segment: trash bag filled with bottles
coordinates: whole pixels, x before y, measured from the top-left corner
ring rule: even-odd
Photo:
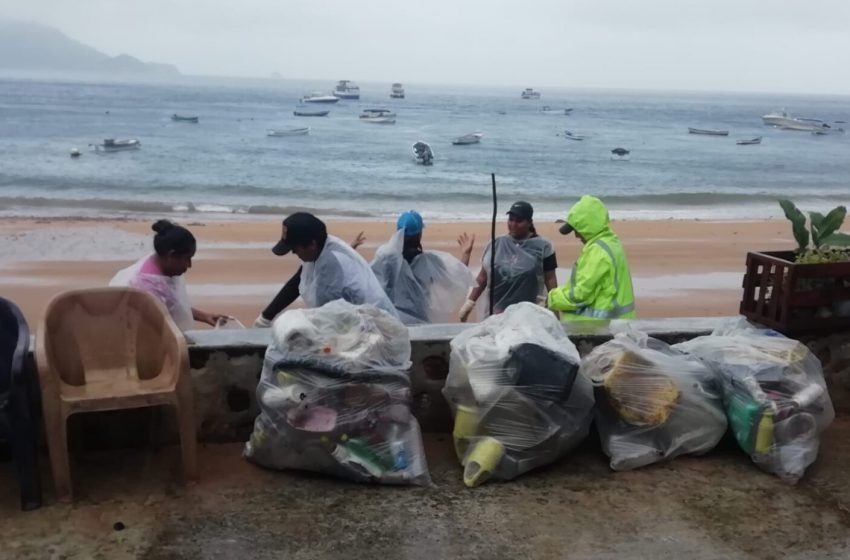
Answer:
[[[713,369],[722,379],[726,414],[731,428],[740,447],[747,452],[758,466],[788,482],[795,482],[803,476],[807,467],[816,460],[819,448],[820,435],[834,420],[834,409],[826,386],[820,361],[805,345],[770,329],[757,329],[743,321],[735,321],[708,335],[679,344],[675,347],[699,358]]]
[[[410,351],[407,329],[394,317],[369,305],[355,306],[338,299],[320,308],[287,311],[276,320],[256,393],[261,412],[255,422],[254,430],[243,453],[251,461],[269,468],[315,471],[359,482],[375,482],[389,484],[430,484],[419,425],[411,411],[411,386],[408,374]]]
[[[490,479],[510,480],[536,467],[556,461],[586,437],[592,417],[593,397],[590,383],[578,374],[580,361],[577,349],[567,337],[560,323],[550,311],[527,302],[513,305],[460,334],[451,341],[450,369],[443,392],[454,415],[453,438],[457,455],[464,468],[464,483],[472,488]]]
[[[582,374],[590,379],[595,388],[596,405],[595,418],[603,450],[610,458],[610,468],[620,471],[637,468],[685,454],[703,454],[714,448],[726,432],[727,423],[723,408],[720,381],[713,371],[698,360],[671,348],[665,343],[634,330],[615,334],[614,339],[598,346],[582,360]]]

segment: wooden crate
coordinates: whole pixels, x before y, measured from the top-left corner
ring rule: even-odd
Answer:
[[[747,253],[746,268],[743,283],[744,292],[740,307],[740,313],[750,319],[786,334],[796,334],[808,332],[850,329],[850,262],[822,264],[794,264],[794,251],[752,252]]]

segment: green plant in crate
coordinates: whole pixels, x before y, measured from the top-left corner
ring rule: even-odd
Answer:
[[[802,264],[831,263],[850,261],[850,235],[842,233],[838,231],[845,219],[847,211],[844,206],[838,206],[825,215],[817,212],[809,212],[808,217],[789,200],[785,199],[778,201],[787,218],[791,221],[793,233],[798,246],[795,252],[795,262]]]

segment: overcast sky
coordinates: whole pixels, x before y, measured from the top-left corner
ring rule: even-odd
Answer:
[[[361,3],[348,0],[147,0],[136,2],[109,0],[0,0],[0,17],[33,21],[57,27],[70,36],[108,54],[128,53],[147,61],[172,63],[186,74],[268,77],[274,71],[287,78],[427,83],[605,88],[835,93],[850,94],[850,0],[369,0]]]

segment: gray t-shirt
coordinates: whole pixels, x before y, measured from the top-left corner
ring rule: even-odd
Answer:
[[[501,312],[509,305],[524,301],[536,303],[539,297],[545,297],[547,293],[544,277],[546,271],[555,267],[554,249],[550,241],[538,236],[529,237],[523,240],[515,240],[509,235],[504,235],[495,239],[495,254],[496,282],[490,282],[490,242],[485,248],[482,260],[482,267],[488,277],[488,287],[494,291],[494,312]],[[544,260],[548,265],[544,268]]]

